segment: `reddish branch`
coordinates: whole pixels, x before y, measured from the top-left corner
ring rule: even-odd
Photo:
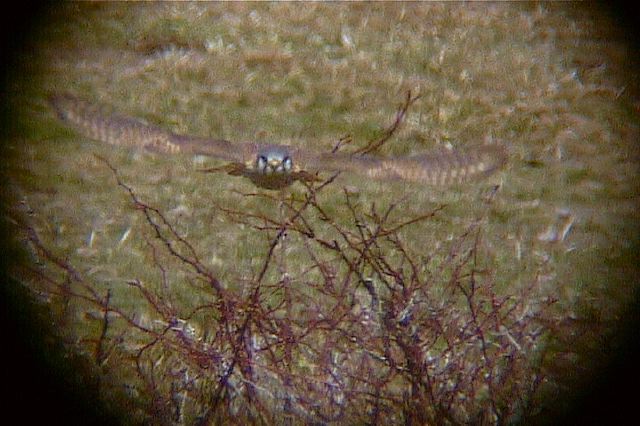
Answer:
[[[397,112],[394,122],[386,129],[384,130],[383,134],[380,138],[370,141],[366,146],[355,151],[354,154],[363,155],[375,152],[381,148],[395,133],[402,123],[408,110],[420,97],[420,95],[412,96],[411,91],[408,91],[406,95],[405,100]]]
[[[429,252],[429,245],[416,247],[402,236],[430,221],[444,209],[443,205],[414,217],[403,217],[401,200],[386,207],[361,205],[345,191],[342,195],[343,214],[338,218],[317,194],[334,183],[332,178],[308,189],[302,201],[255,194],[274,206],[273,213],[258,213],[228,208],[219,209],[234,222],[247,224],[247,232],[264,233],[269,242],[260,253],[260,262],[248,283],[229,270],[229,283],[222,283],[201,260],[195,248],[158,209],[143,202],[133,189],[121,180],[116,169],[104,160],[149,228],[152,238],[146,238],[154,267],[161,273],[158,284],[135,278],[126,281],[139,296],[139,302],[128,310],[116,303],[110,292],[100,293],[100,286],[43,243],[31,225],[19,224],[41,262],[52,268],[24,268],[22,278],[41,294],[97,309],[100,326],[79,341],[95,343],[93,354],[97,365],[121,360],[117,368],[130,369],[147,404],[148,423],[193,416],[191,422],[220,423],[232,415],[245,423],[281,423],[292,419],[300,423],[336,422],[352,424],[415,423],[507,423],[537,407],[530,406],[544,375],[528,362],[538,349],[545,330],[556,325],[549,319],[544,324],[538,320],[553,301],[538,294],[534,280],[515,294],[498,294],[494,287],[495,271],[478,269],[484,252],[481,221],[475,222],[436,252]],[[167,289],[197,290],[191,283],[169,283],[171,270],[189,270],[191,280],[207,282],[201,303],[194,307],[169,298]],[[397,129],[416,98],[409,94],[385,135],[357,152],[363,154],[379,149]],[[285,234],[289,245],[298,249],[295,268],[288,265],[279,255]],[[286,214],[277,214],[279,203]]]

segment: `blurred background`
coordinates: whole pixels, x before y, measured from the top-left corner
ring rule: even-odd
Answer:
[[[528,321],[525,335],[513,337],[504,332],[495,344],[515,347],[527,373],[513,380],[526,401],[502,397],[501,403],[521,407],[505,418],[480,390],[459,406],[477,408],[477,414],[459,411],[447,422],[538,422],[568,416],[612,418],[632,409],[631,394],[615,385],[638,376],[632,358],[636,345],[638,241],[638,95],[637,32],[623,10],[571,3],[409,4],[238,3],[228,4],[107,4],[68,3],[22,11],[3,25],[3,230],[5,237],[3,317],[10,361],[3,362],[11,401],[29,404],[22,416],[82,420],[91,415],[108,422],[159,422],[167,416],[154,410],[123,346],[132,341],[125,326],[113,323],[110,357],[96,357],[96,341],[102,342],[99,311],[80,300],[59,297],[42,283],[51,279],[62,289],[70,269],[61,270],[25,236],[25,229],[33,231],[46,249],[70,265],[115,306],[134,317],[148,314],[127,281],[160,282],[147,222],[96,154],[106,159],[147,204],[158,209],[235,295],[250,287],[273,237],[223,210],[230,206],[243,215],[282,220],[277,196],[251,196],[256,190],[249,181],[220,174],[200,174],[196,169],[221,164],[210,159],[164,156],[119,149],[90,141],[59,123],[46,100],[53,93],[68,93],[174,132],[242,141],[258,140],[330,151],[346,135],[357,148],[385,133],[408,92],[421,97],[411,106],[399,130],[377,155],[396,156],[499,142],[509,149],[508,167],[486,182],[444,189],[403,182],[371,182],[357,176],[341,175],[320,196],[319,203],[333,220],[348,229],[353,223],[344,193],[352,194],[362,215],[397,205],[393,218],[398,224],[441,207],[435,218],[398,235],[428,273],[447,261],[452,245],[468,230],[481,223],[480,268],[498,297],[514,301],[514,314],[504,314],[514,327]],[[307,273],[310,251],[305,239],[293,237],[278,248],[279,266],[268,270],[264,280],[275,285],[287,277],[295,284],[315,289]],[[170,269],[171,305],[186,312],[206,302],[208,295],[189,288],[189,273]],[[177,415],[167,423],[195,424],[202,415],[195,401],[190,414]],[[391,423],[409,421],[411,407],[387,417]],[[293,205],[307,193],[296,185],[286,195]],[[314,370],[307,357],[293,358],[294,368]],[[390,401],[404,392],[402,383],[388,387]],[[212,326],[207,319],[193,318],[196,331]],[[356,415],[344,415],[342,422],[365,421]],[[279,422],[277,403],[267,410]],[[297,414],[293,422],[308,422],[310,418]]]

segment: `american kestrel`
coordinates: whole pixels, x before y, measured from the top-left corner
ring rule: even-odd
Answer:
[[[446,185],[481,178],[489,175],[503,166],[507,157],[504,147],[497,145],[481,145],[462,151],[444,149],[406,157],[380,158],[371,155],[325,152],[316,152],[308,149],[284,145],[264,144],[254,142],[234,143],[225,140],[179,135],[133,118],[115,113],[107,113],[100,107],[67,94],[50,96],[50,101],[60,118],[85,136],[95,140],[121,146],[138,147],[161,153],[202,155],[229,161],[227,165],[212,170],[224,171],[231,175],[248,177],[256,186],[268,189],[282,189],[297,181],[311,182],[318,180],[318,172],[350,172],[378,180],[401,179],[433,185]]]

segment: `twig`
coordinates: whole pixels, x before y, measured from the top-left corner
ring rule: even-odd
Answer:
[[[378,150],[390,139],[401,125],[408,110],[420,97],[420,95],[412,96],[411,91],[408,91],[404,102],[397,112],[394,122],[384,131],[382,136],[379,139],[370,141],[366,146],[355,151],[354,154],[361,155],[369,154]]]

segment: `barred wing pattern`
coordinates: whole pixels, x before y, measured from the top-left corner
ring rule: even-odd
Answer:
[[[256,149],[255,144],[243,144],[237,145],[225,140],[200,138],[188,136],[181,136],[155,126],[144,123],[137,119],[108,111],[104,108],[67,94],[50,96],[49,100],[60,119],[88,138],[114,145],[142,148],[152,151],[169,154],[177,154],[181,153],[205,155],[230,161],[246,162]]]
[[[462,151],[445,149],[435,150],[424,154],[406,157],[387,158],[383,159],[370,156],[352,156],[344,154],[331,154],[315,156],[309,161],[309,169],[313,169],[333,171],[347,171],[378,180],[406,180],[419,182],[434,186],[444,186],[487,177],[502,167],[506,162],[507,157],[504,147],[497,145],[483,145]]]
[[[103,108],[69,95],[52,95],[50,102],[61,120],[70,125],[86,137],[114,145],[142,148],[166,154],[199,154],[230,161],[228,166],[211,170],[223,170],[233,175],[249,177],[257,186],[269,189],[278,189],[289,185],[296,180],[315,181],[315,173],[327,171],[334,172],[350,172],[378,180],[388,180],[403,179],[435,186],[440,186],[463,182],[488,176],[506,163],[507,156],[504,147],[497,145],[484,145],[462,151],[441,149],[415,156],[388,158],[379,158],[369,155],[353,155],[341,153],[322,153],[295,147],[254,143],[232,143],[226,140],[202,138],[176,134],[127,116],[108,112]],[[288,164],[288,168],[280,167],[277,173],[265,168],[258,170],[259,158],[272,160],[276,157],[283,164]]]

